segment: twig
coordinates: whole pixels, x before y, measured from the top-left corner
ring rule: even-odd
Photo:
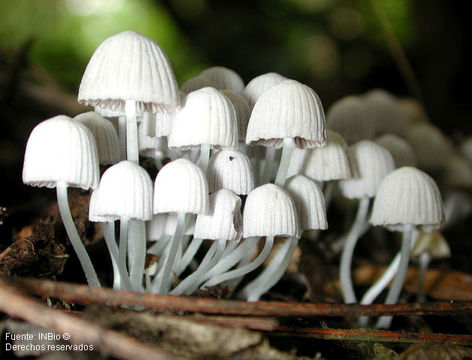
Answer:
[[[167,360],[179,358],[174,355],[171,355],[155,347],[139,341],[133,338],[114,331],[108,330],[90,322],[67,314],[59,310],[53,310],[18,292],[16,288],[0,278],[0,311],[5,313],[12,317],[16,317],[24,320],[28,322],[53,331],[60,334],[66,333],[70,334],[70,341],[75,344],[88,344],[119,359],[128,360],[140,359],[147,360]]]
[[[472,335],[440,334],[422,333],[400,332],[380,330],[350,329],[324,329],[302,328],[279,327],[274,330],[281,333],[271,333],[271,335],[296,335],[326,340],[353,341],[386,342],[408,343],[425,342],[449,342],[468,345],[472,344]]]
[[[103,288],[91,288],[87,286],[46,280],[16,278],[7,280],[12,284],[19,285],[26,291],[42,296],[48,296],[84,305],[92,304],[140,306],[149,309],[163,311],[167,310],[197,313],[248,316],[266,316],[283,317],[296,316],[300,317],[333,316],[341,317],[376,316],[390,315],[395,316],[447,315],[472,313],[472,301],[419,303],[388,305],[380,304],[368,305],[346,304],[316,304],[306,303],[261,301],[252,303],[230,300],[218,300],[207,298],[164,296],[145,294],[140,294]]]

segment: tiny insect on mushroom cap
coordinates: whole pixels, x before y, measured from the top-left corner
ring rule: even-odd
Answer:
[[[248,156],[241,152],[233,150],[223,150],[216,153],[211,157],[208,169],[209,188],[211,193],[215,192],[221,189],[228,189],[239,195],[247,195],[254,189],[254,179],[251,164]]]
[[[283,81],[288,79],[287,78],[277,73],[272,72],[260,75],[252,79],[246,86],[243,92],[243,94],[248,100],[251,111],[260,96],[260,95],[271,87],[278,84]]]
[[[204,172],[196,165],[190,161],[185,159],[178,159],[165,165],[159,172],[156,177],[154,185],[154,214],[163,213],[178,212],[185,213],[204,214],[208,213],[209,207],[208,183]]]
[[[379,187],[374,203],[370,223],[374,225],[386,226],[394,230],[399,229],[398,225],[409,224],[418,226],[424,231],[431,231],[440,228],[444,223],[444,210],[440,192],[434,180],[427,174],[413,167],[403,167],[392,172],[383,179]]]
[[[323,195],[318,185],[313,181],[302,175],[297,175],[288,179],[285,185],[285,189],[291,194],[294,200],[297,211],[299,223],[301,231],[314,230],[324,230],[328,228],[328,225],[326,217],[326,209]]]
[[[185,104],[181,111],[176,115],[169,138],[169,147],[174,148],[188,149],[197,147],[203,144],[207,144],[217,147],[237,149],[238,145],[238,132],[236,114],[234,107],[230,100],[220,92],[214,88],[206,87],[191,93],[187,96]]]
[[[358,142],[362,140],[371,139],[375,136],[375,127],[369,120],[366,113],[366,107],[363,99],[359,96],[350,95],[340,99],[330,107],[327,113],[327,127],[342,136],[349,145]]]
[[[310,148],[326,145],[325,115],[322,104],[317,94],[309,87],[294,80],[285,80],[264,92],[259,98],[252,111],[247,130],[246,143],[250,145],[259,145],[281,147],[285,138],[293,138],[297,147],[302,148]]]
[[[247,197],[244,209],[243,220],[243,236],[246,238],[250,237],[273,236],[289,236],[298,237],[299,233],[297,214],[294,201],[290,194],[285,189],[273,184],[265,184],[253,190]]]
[[[99,181],[99,173],[98,150],[92,133],[86,126],[64,115],[60,115],[41,122],[34,128],[30,135],[26,146],[23,169],[23,182],[27,185],[52,188],[56,186],[58,182],[64,182],[70,187],[78,187],[84,189],[97,189]]]
[[[79,90],[78,101],[82,104],[124,113],[126,100],[136,101],[139,112],[150,111],[174,112],[179,107],[180,99],[177,83],[168,58],[157,43],[143,35],[132,31],[124,31],[108,38],[100,44],[92,56],[83,75]]]
[[[251,111],[248,104],[246,99],[240,94],[234,92],[234,91],[226,89],[221,91],[232,103],[235,109],[238,126],[238,135],[239,141],[244,143],[246,138],[247,127]]]
[[[152,181],[145,169],[130,161],[122,161],[117,164],[107,169],[102,176],[98,189],[92,193],[89,210],[89,220],[95,222],[114,221],[122,218],[126,218],[146,221],[152,219]]]
[[[391,155],[386,149],[375,143],[368,140],[364,140],[352,145],[349,149],[349,156],[354,177],[351,179],[340,180],[339,186],[344,196],[351,199],[358,199],[366,197],[370,198],[375,196],[380,183],[385,176],[395,169],[394,161]]]
[[[199,76],[207,79],[213,83],[218,90],[222,90],[227,89],[240,93],[244,90],[244,82],[242,79],[235,71],[225,67],[219,66],[215,66],[206,69],[201,72]]]
[[[205,239],[225,241],[234,241],[239,240],[242,232],[242,216],[240,211],[241,205],[241,199],[230,190],[222,189],[210,195],[210,208],[209,213],[205,215],[203,214],[198,215],[195,224],[195,237]]]
[[[107,165],[117,163],[120,159],[119,138],[116,130],[112,123],[95,112],[87,112],[78,115],[73,118],[73,120],[78,121],[85,125],[92,133],[95,139],[98,151],[99,162],[103,165]]]
[[[187,95],[192,92],[200,89],[206,87],[212,87],[216,88],[216,86],[210,79],[200,76],[196,76],[198,77],[193,77],[184,82],[181,86],[180,89],[183,93]]]
[[[391,134],[386,134],[374,140],[375,142],[389,151],[394,159],[395,165],[398,168],[406,166],[416,166],[416,157],[413,149],[411,145],[405,140],[395,135]]]
[[[332,130],[327,130],[327,142],[326,146],[312,149],[295,149],[292,156],[292,160],[289,167],[288,176],[299,174],[304,175],[313,180],[321,182],[351,178],[351,171],[347,153],[348,149],[347,144],[341,136]]]

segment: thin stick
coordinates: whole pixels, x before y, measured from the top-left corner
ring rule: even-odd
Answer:
[[[301,317],[332,316],[340,317],[349,316],[380,316],[384,315],[401,316],[421,316],[425,315],[448,316],[458,314],[472,314],[472,301],[453,301],[388,305],[380,304],[365,305],[351,304],[315,304],[290,302],[260,301],[251,303],[233,300],[218,300],[206,298],[163,296],[148,294],[141,294],[125,291],[120,291],[104,288],[91,288],[87,286],[54,281],[23,278],[3,278],[4,283],[8,281],[12,285],[21,286],[24,290],[40,296],[52,297],[84,305],[95,304],[102,304],[119,306],[124,305],[132,306],[137,305],[154,310],[165,310],[246,316],[271,316],[282,317],[297,316]]]
[[[166,360],[177,359],[179,356],[169,354],[162,350],[148,344],[139,341],[129,336],[121,334],[115,331],[108,330],[89,321],[87,321],[65,313],[59,310],[54,310],[31,299],[18,292],[13,286],[0,279],[0,310],[12,317],[19,318],[31,323],[60,334],[70,334],[70,343],[77,344],[84,344],[93,345],[95,349],[119,359],[128,360],[140,359],[145,360]]]

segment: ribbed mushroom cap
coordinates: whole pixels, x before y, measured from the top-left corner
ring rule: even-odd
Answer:
[[[328,225],[326,217],[326,210],[324,197],[318,185],[313,181],[302,175],[296,175],[296,176],[289,178],[285,184],[285,188],[293,197],[297,211],[299,224],[302,231],[323,229],[324,230],[328,228]]]
[[[104,165],[113,164],[119,161],[120,159],[119,138],[115,128],[111,122],[105,119],[95,112],[87,112],[78,115],[73,118],[73,120],[78,121],[85,125],[92,133],[94,137],[97,146],[98,152],[99,163]]]
[[[152,181],[146,170],[133,162],[129,161],[121,161],[106,170],[102,176],[98,189],[92,193],[89,210],[89,220],[97,222],[110,221],[114,221],[123,218],[135,219],[144,221],[151,220],[152,216]]]
[[[370,223],[374,225],[388,226],[394,229],[398,228],[399,225],[408,224],[419,226],[428,231],[434,230],[442,226],[444,222],[444,214],[443,205],[440,193],[434,180],[427,174],[413,167],[403,167],[392,172],[384,178],[379,187],[374,203]]]
[[[428,123],[429,121],[424,108],[419,101],[413,98],[401,98],[397,100],[400,108],[406,118],[407,124],[411,125],[419,123]]]
[[[199,76],[207,79],[213,83],[215,87],[219,90],[229,89],[238,93],[242,92],[244,88],[244,83],[242,79],[235,71],[225,67],[219,66],[216,66],[205,69],[199,75]]]
[[[374,135],[382,135],[388,133],[390,133],[401,136],[405,134],[408,121],[406,116],[402,111],[395,96],[382,89],[373,89],[365,94],[364,98],[366,113],[370,123],[374,124],[376,130]]]
[[[181,85],[180,89],[183,93],[187,95],[192,92],[200,89],[206,87],[215,87],[216,89],[216,85],[209,79],[201,76],[198,76],[190,78]]]
[[[414,151],[412,147],[408,142],[401,138],[395,135],[391,134],[386,134],[378,138],[374,141],[389,151],[394,159],[395,165],[398,168],[405,166],[416,166],[416,157]]]
[[[412,257],[419,257],[424,253],[428,253],[431,257],[437,259],[451,257],[451,251],[446,240],[442,234],[438,231],[433,231],[431,232],[420,232],[418,235],[415,243],[411,253]]]
[[[197,216],[195,227],[195,232],[194,236],[198,238],[223,241],[225,240],[232,241],[239,240],[242,232],[242,216],[240,211],[241,205],[241,199],[230,190],[222,189],[210,195],[210,209],[208,214],[206,215],[201,214]]]
[[[434,171],[443,170],[448,162],[450,157],[453,153],[453,146],[450,140],[436,127],[430,124],[425,123],[421,123],[410,126],[406,135],[406,139],[410,144],[414,150],[419,168],[429,171]]]
[[[247,195],[254,189],[254,181],[252,168],[248,156],[241,152],[233,150],[223,150],[216,153],[211,157],[207,172],[209,183],[210,194],[221,189],[228,189],[239,195]]]
[[[349,149],[349,157],[354,177],[351,179],[340,180],[339,186],[344,196],[351,199],[359,199],[365,197],[374,197],[383,178],[388,174],[395,169],[394,161],[391,155],[386,149],[375,143],[369,140],[365,140],[352,145]]]
[[[271,87],[278,84],[283,81],[288,79],[287,78],[279,74],[272,72],[260,75],[252,79],[246,86],[242,94],[248,99],[249,106],[252,109],[260,96],[260,95]]]
[[[209,207],[208,185],[206,177],[202,169],[187,159],[178,159],[165,165],[159,172],[156,177],[154,185],[154,214],[163,213],[176,212],[200,214],[204,214],[208,213]]]
[[[366,111],[366,106],[364,100],[359,96],[354,96],[350,95],[343,98],[334,103],[329,109],[327,113],[327,127],[341,135],[349,145],[364,140],[373,138],[376,130],[373,123],[369,121]]]
[[[299,174],[304,175],[313,180],[320,182],[351,178],[351,173],[347,151],[347,144],[341,136],[333,131],[327,130],[327,145],[322,147],[311,149],[296,149],[292,154],[291,162],[289,167],[288,176]]]
[[[241,95],[230,90],[226,89],[221,91],[232,103],[235,109],[238,127],[238,137],[240,142],[245,142],[246,136],[246,132],[249,119],[251,112],[248,104],[246,99]]]
[[[202,144],[207,144],[217,147],[236,149],[238,148],[238,128],[235,109],[230,100],[224,95],[214,88],[206,87],[191,93],[187,96],[185,106],[178,113],[175,118],[169,138],[169,147],[185,149],[189,149],[200,146]]]
[[[65,182],[70,187],[78,187],[86,190],[90,188],[97,189],[99,181],[99,171],[98,150],[92,133],[86,126],[64,115],[60,115],[39,123],[32,131],[27,142],[24,159],[22,179],[26,185],[51,188],[56,187],[57,182]]]
[[[285,189],[273,184],[265,184],[253,190],[247,197],[244,209],[243,220],[243,236],[246,238],[250,237],[275,236],[299,236],[297,213],[293,199]]]
[[[101,43],[92,56],[83,75],[79,90],[78,101],[83,104],[123,113],[126,100],[136,100],[139,112],[150,111],[174,112],[179,106],[180,100],[177,83],[168,58],[157,43],[143,35],[130,31],[125,31],[110,37]]]
[[[326,141],[325,116],[321,102],[317,94],[309,87],[294,80],[285,80],[277,85],[273,86],[262,94],[255,105],[250,118],[247,131],[246,143],[250,145],[260,145],[281,147],[284,138],[294,138],[297,148],[311,148],[325,145]]]

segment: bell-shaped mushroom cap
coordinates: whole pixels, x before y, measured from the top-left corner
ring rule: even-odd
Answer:
[[[210,79],[200,76],[190,78],[181,85],[180,89],[183,93],[187,95],[192,92],[200,89],[206,87],[212,87],[216,88],[216,86]]]
[[[260,96],[260,95],[271,87],[278,84],[283,81],[288,79],[283,76],[277,73],[272,72],[260,75],[252,79],[246,86],[243,92],[243,94],[248,100],[249,105],[251,110],[252,109]]]
[[[318,146],[324,146],[326,142],[326,135],[324,111],[318,95],[309,87],[294,80],[285,80],[277,85],[273,86],[262,94],[255,105],[250,118],[247,131],[246,143],[250,145],[260,145],[281,147],[284,138],[294,138],[297,148],[312,148]]]
[[[169,138],[169,147],[185,149],[190,149],[204,144],[208,144],[217,147],[236,149],[238,148],[238,128],[235,109],[230,100],[220,92],[214,88],[206,87],[189,94],[186,99],[185,106],[176,115]]]
[[[386,134],[378,138],[374,141],[389,151],[394,159],[395,165],[398,168],[405,166],[416,166],[416,157],[414,151],[412,147],[408,142],[401,138],[395,135],[391,134]]]
[[[341,136],[333,131],[327,130],[327,145],[322,147],[311,149],[296,149],[292,154],[292,158],[289,167],[288,176],[299,174],[304,175],[313,180],[320,182],[351,178],[351,173],[347,151],[347,144]]]
[[[299,229],[297,219],[297,214],[294,201],[290,195],[285,189],[273,184],[265,184],[253,190],[247,197],[244,209],[243,220],[243,236],[246,238],[251,237],[274,236],[299,236]]]
[[[434,230],[440,227],[444,222],[444,214],[443,205],[440,193],[434,180],[427,174],[413,167],[403,167],[392,172],[384,178],[379,187],[374,203],[370,223],[374,225],[388,226],[394,229],[399,225],[408,224],[419,226],[428,231]]]
[[[374,135],[382,135],[388,133],[390,133],[401,136],[405,134],[408,121],[406,116],[402,111],[395,96],[384,90],[380,89],[373,89],[364,95],[365,108],[369,123],[373,124],[376,130]]]
[[[427,171],[437,171],[443,170],[453,152],[453,146],[450,140],[437,128],[431,124],[421,123],[409,127],[406,135],[406,139],[413,148],[417,159],[418,167]]]
[[[411,125],[419,123],[428,123],[429,121],[428,117],[423,107],[419,101],[413,98],[401,98],[397,100],[400,107],[400,111],[402,111],[406,119],[408,125]]]
[[[289,178],[285,184],[285,188],[292,196],[296,206],[298,217],[300,227],[302,231],[323,229],[324,230],[328,228],[326,216],[326,211],[324,197],[318,185],[313,181],[302,175],[296,175],[296,176]]]
[[[97,222],[114,221],[123,218],[135,219],[144,221],[151,220],[152,216],[152,181],[146,170],[133,162],[129,161],[121,161],[106,170],[102,176],[98,189],[92,193],[89,210],[89,220]]]
[[[467,190],[472,190],[472,166],[470,162],[465,158],[459,155],[452,155],[449,160],[443,173],[442,179],[445,184],[452,187],[461,188]]]
[[[214,154],[210,160],[207,173],[209,184],[210,194],[221,189],[228,189],[239,195],[247,195],[254,189],[254,179],[251,164],[248,156],[241,152],[233,150],[223,150]]]
[[[235,109],[238,127],[238,137],[240,142],[245,142],[246,136],[247,127],[251,111],[248,104],[246,99],[241,95],[230,90],[226,89],[221,91],[232,103]]]
[[[437,259],[451,257],[451,252],[446,240],[442,234],[438,231],[433,231],[431,232],[420,232],[417,237],[416,241],[414,245],[411,253],[412,257],[419,257],[424,253],[428,253],[433,258]]]
[[[92,132],[97,146],[98,152],[99,163],[103,165],[114,164],[120,160],[119,140],[117,132],[115,128],[111,122],[105,119],[95,112],[88,112],[77,115],[73,120],[78,121],[85,125]]]
[[[240,210],[241,206],[241,199],[230,190],[222,189],[210,195],[210,209],[208,214],[206,215],[201,214],[197,216],[195,227],[195,237],[205,239],[225,241],[225,240],[232,241],[239,240],[242,230],[242,218]]]
[[[386,149],[375,143],[369,140],[365,140],[352,145],[349,149],[349,157],[354,177],[351,179],[340,180],[339,185],[344,196],[351,199],[359,199],[365,197],[374,197],[383,178],[388,174],[395,169],[394,161],[391,155]]]
[[[241,77],[234,71],[228,68],[220,66],[215,66],[206,69],[201,72],[199,76],[207,79],[212,82],[216,89],[221,90],[228,89],[240,93],[244,90],[244,83]]]
[[[157,43],[143,35],[130,31],[125,31],[110,37],[101,43],[92,56],[83,75],[79,90],[78,101],[83,104],[115,111],[124,111],[125,101],[130,100],[136,101],[139,112],[150,111],[174,112],[179,106],[180,100],[177,83],[168,58]]]
[[[154,214],[176,212],[200,214],[204,214],[208,213],[209,206],[208,185],[204,172],[197,165],[186,159],[178,159],[165,165],[159,172],[156,177],[154,185]]]
[[[327,127],[342,136],[349,145],[364,140],[373,138],[376,130],[373,124],[370,122],[366,112],[366,106],[363,100],[360,96],[354,96],[350,95],[343,98],[334,103],[329,109],[327,113]]]
[[[60,115],[41,122],[32,130],[26,146],[23,169],[23,181],[26,185],[51,188],[56,187],[57,182],[65,182],[70,187],[78,187],[86,190],[90,188],[97,189],[99,181],[99,173],[98,150],[92,133],[86,126],[64,115]]]

